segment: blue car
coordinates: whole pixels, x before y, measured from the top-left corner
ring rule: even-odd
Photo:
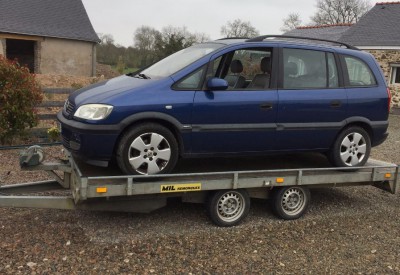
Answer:
[[[105,166],[114,158],[123,173],[145,175],[171,172],[180,157],[242,156],[313,151],[325,153],[335,167],[355,167],[365,165],[372,147],[380,144],[387,138],[388,118],[391,97],[382,72],[372,55],[345,44],[319,43],[304,38],[260,36],[252,39],[224,39],[195,45],[178,52],[137,73],[125,75],[81,89],[70,95],[58,117],[61,124],[63,145],[74,155],[94,165]]]

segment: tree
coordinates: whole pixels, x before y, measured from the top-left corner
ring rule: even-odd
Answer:
[[[115,41],[112,35],[110,34],[106,34],[98,33],[98,35],[100,39],[100,43],[101,45],[114,44],[114,40]]]
[[[247,38],[255,37],[259,35],[259,31],[254,27],[253,27],[249,21],[241,21],[240,19],[236,19],[232,22],[228,20],[227,24],[221,27],[221,35],[225,36],[226,37],[249,37]]]
[[[311,18],[313,25],[326,25],[333,24],[352,23],[356,23],[362,15],[364,15],[371,7],[369,0],[317,0],[317,11]]]
[[[143,51],[149,51],[154,50],[155,45],[157,36],[161,33],[160,32],[154,28],[147,26],[142,26],[138,28],[137,28],[134,34],[134,45],[138,50]]]
[[[300,20],[300,15],[297,13],[290,13],[287,18],[286,17],[283,21],[283,25],[280,30],[285,33],[286,32],[290,31],[300,26],[302,22],[301,18]]]
[[[201,33],[192,33],[188,31],[186,27],[178,27],[168,26],[163,28],[160,34],[157,38],[155,49],[157,59],[161,59],[167,56],[180,50],[188,47],[194,44],[203,42],[210,39],[207,34]]]
[[[137,49],[139,53],[139,57],[140,61],[139,63],[139,67],[145,67],[155,61],[155,57],[154,53],[157,41],[161,34],[159,31],[154,28],[147,26],[142,26],[135,30],[134,37],[134,45]]]

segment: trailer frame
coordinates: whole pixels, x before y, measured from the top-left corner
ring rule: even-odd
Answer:
[[[235,203],[244,203],[248,197],[265,199],[270,197],[274,190],[279,190],[283,188],[294,190],[304,190],[317,187],[368,186],[374,186],[393,194],[397,193],[400,187],[399,165],[370,159],[365,167],[349,168],[311,168],[216,172],[171,174],[165,175],[135,176],[128,175],[110,176],[101,175],[87,176],[82,171],[79,164],[71,155],[67,154],[67,160],[53,163],[42,163],[34,166],[20,167],[24,171],[46,171],[54,180],[0,186],[0,207],[20,207],[79,210],[94,210],[128,212],[142,212],[147,213],[165,206],[169,197],[180,197],[183,202],[202,203],[212,201],[212,196],[219,192],[223,194],[231,194],[232,200],[225,200],[227,204]],[[67,195],[25,195],[29,193],[38,193],[59,190],[67,191]],[[218,222],[211,217],[216,224],[224,226],[236,225],[238,221],[232,223]],[[290,219],[297,218],[303,214],[285,217],[278,213],[283,219]],[[310,199],[304,198],[306,191],[297,198]],[[240,196],[244,196],[240,202]]]

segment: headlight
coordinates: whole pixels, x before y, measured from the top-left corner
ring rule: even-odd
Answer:
[[[111,112],[113,108],[113,106],[102,104],[86,104],[88,105],[83,105],[78,108],[74,115],[74,117],[90,120],[98,120],[105,119]]]

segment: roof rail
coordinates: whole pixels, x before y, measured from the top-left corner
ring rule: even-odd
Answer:
[[[260,42],[266,39],[267,38],[289,38],[303,40],[319,41],[332,43],[344,46],[349,49],[358,50],[360,50],[358,48],[353,46],[346,43],[330,40],[316,38],[306,37],[293,36],[283,35],[262,35],[264,36],[260,36],[246,40],[246,42]]]
[[[248,41],[249,37],[226,37],[224,38],[217,39],[218,42],[218,40],[222,40],[237,39],[247,39]]]

